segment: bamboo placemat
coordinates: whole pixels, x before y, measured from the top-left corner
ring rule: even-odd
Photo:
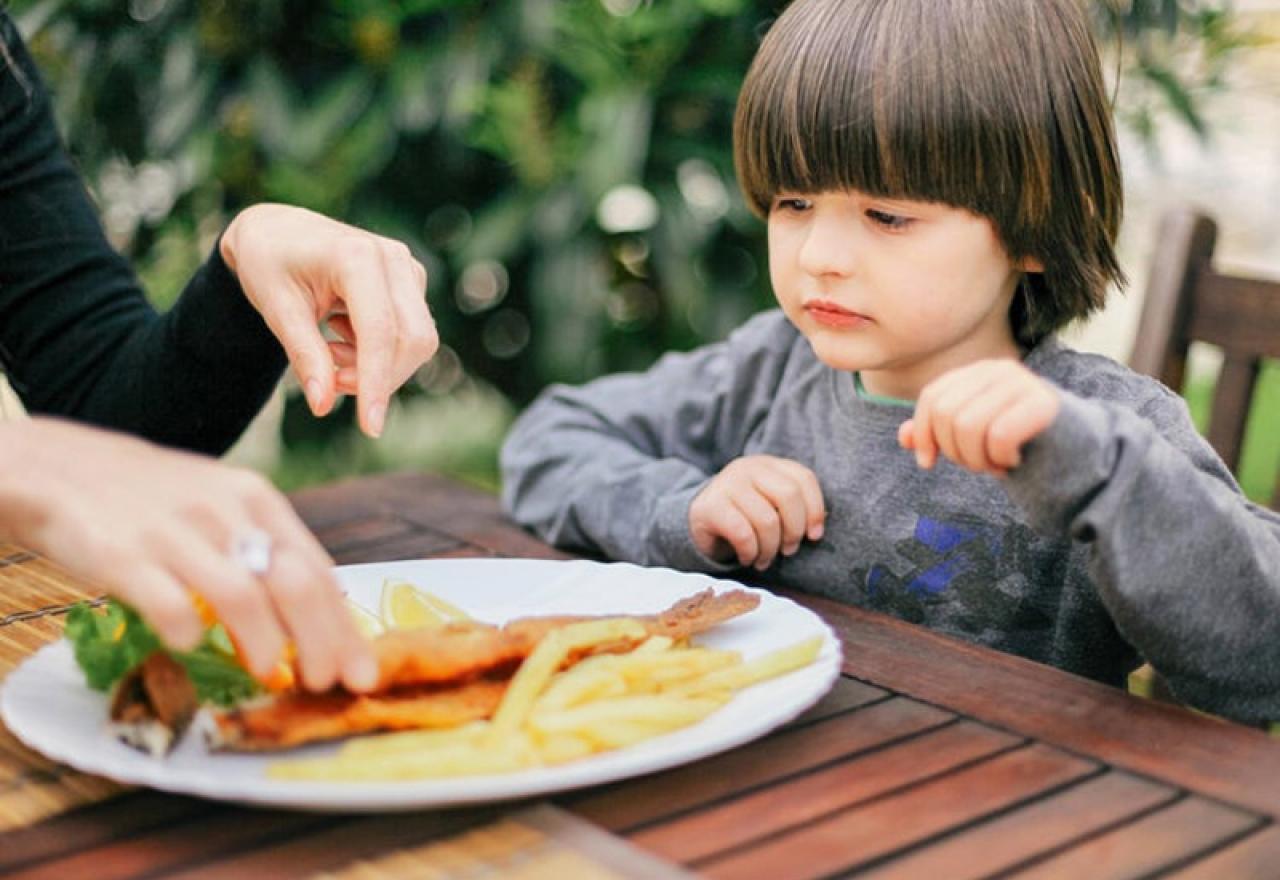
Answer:
[[[4,677],[38,648],[61,637],[66,611],[78,601],[95,598],[97,591],[88,588],[49,561],[13,545],[0,543],[0,678]],[[0,832],[21,828],[74,808],[100,801],[126,790],[123,786],[99,777],[88,775],[48,760],[20,743],[0,724]]]
[[[401,849],[375,859],[359,860],[334,871],[317,874],[313,880],[386,880],[409,877],[431,880],[496,877],[518,880],[628,880],[632,878],[682,878],[694,876],[672,864],[645,853],[625,841],[553,805],[543,804],[511,814],[484,826],[416,847]]]

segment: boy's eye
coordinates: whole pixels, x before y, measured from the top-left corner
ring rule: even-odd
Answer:
[[[807,210],[811,207],[812,203],[808,200],[800,197],[789,196],[787,197],[778,197],[774,203],[774,210],[782,210],[786,211],[799,212]]]
[[[871,222],[890,230],[900,230],[905,228],[912,223],[912,218],[907,217],[873,209],[869,209],[866,213],[867,217],[873,221]]]

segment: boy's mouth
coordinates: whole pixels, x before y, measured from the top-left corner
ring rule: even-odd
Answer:
[[[861,326],[872,321],[869,317],[848,309],[828,300],[818,299],[804,302],[801,307],[817,322],[826,326],[842,329],[847,329]]]

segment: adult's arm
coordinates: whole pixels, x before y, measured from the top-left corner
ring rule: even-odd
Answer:
[[[215,248],[170,310],[161,316],[149,305],[128,262],[109,245],[95,210],[56,130],[47,91],[10,17],[0,13],[0,33],[10,58],[0,60],[0,353],[4,369],[28,409],[134,433],[157,442],[217,454],[230,446],[273,389],[286,363],[282,349]]]

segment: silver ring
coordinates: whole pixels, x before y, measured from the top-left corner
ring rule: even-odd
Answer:
[[[230,554],[233,559],[253,574],[259,576],[265,575],[271,567],[273,544],[272,538],[266,531],[254,528],[243,531],[234,536],[232,540]]]

